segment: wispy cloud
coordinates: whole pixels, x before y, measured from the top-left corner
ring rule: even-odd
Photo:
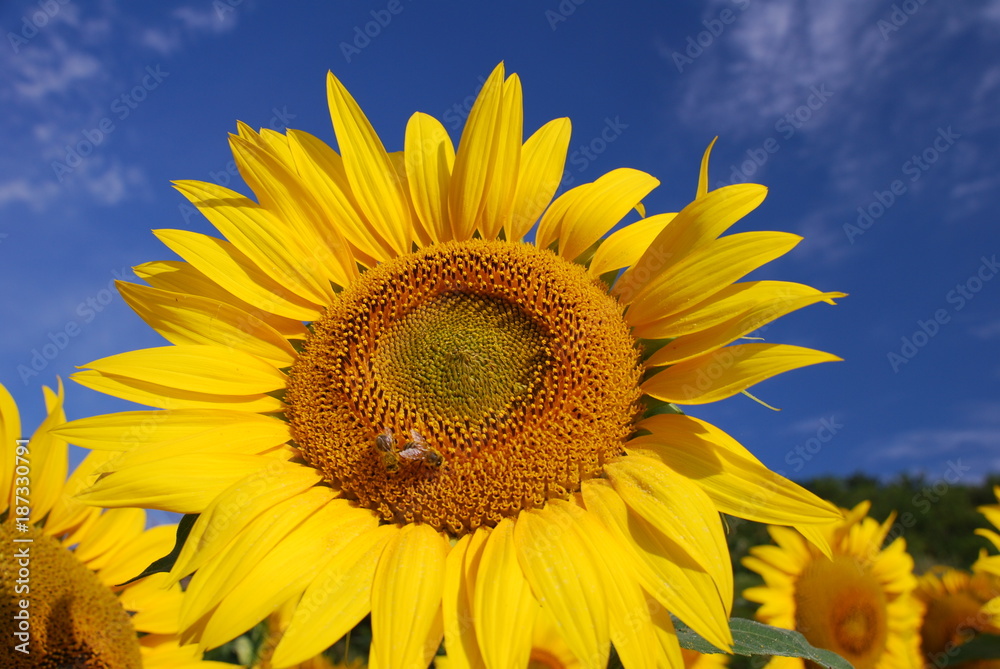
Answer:
[[[1000,35],[1000,2],[971,5],[924,5],[895,30],[884,28],[895,5],[856,0],[828,3],[781,0],[766,3],[743,0],[718,0],[703,8],[704,20],[711,22],[728,9],[734,17],[697,57],[676,75],[671,92],[673,114],[686,125],[718,133],[737,141],[758,142],[774,132],[785,115],[803,112],[794,142],[809,150],[799,154],[816,168],[827,170],[830,194],[854,198],[899,177],[902,163],[932,140],[938,126],[952,126],[971,146],[974,134],[1000,124],[994,111],[1000,102],[1000,66],[991,65],[980,70],[957,67],[949,56],[957,48],[989,52]],[[935,170],[947,170],[951,179],[974,184],[1000,171],[1000,160],[990,146],[956,148]],[[811,89],[825,85],[832,93],[829,104],[815,114],[805,115]],[[662,56],[673,68],[675,53],[684,52],[684,44],[659,44]],[[939,76],[943,87],[915,86],[914,77]],[[962,214],[969,215],[985,205],[985,200],[966,198]],[[696,37],[705,25],[692,24],[690,33]]]
[[[203,35],[220,35],[231,31],[237,27],[238,14],[234,12],[229,15],[221,15],[209,5],[202,8],[190,6],[180,7],[171,12],[171,21],[169,25],[145,28],[141,33],[139,40],[142,45],[162,55],[170,55],[180,49],[186,44]]]
[[[972,474],[979,479],[986,473],[1000,469],[1000,452],[996,449],[1000,441],[1000,427],[986,426],[963,428],[931,428],[910,430],[893,435],[887,439],[875,440],[861,446],[859,452],[869,452],[867,462],[859,462],[859,468],[883,469],[888,465],[892,470],[919,473],[932,472],[950,460],[960,459],[963,465],[971,467]]]
[[[157,58],[172,54],[200,37],[217,35],[232,31],[238,23],[234,12],[221,19],[210,5],[177,7],[159,19],[139,19],[127,13],[127,8],[110,3],[95,4],[84,8],[70,2],[15,49],[0,49],[0,101],[7,121],[0,131],[0,139],[7,150],[0,154],[0,209],[20,203],[37,212],[64,206],[83,200],[102,205],[117,204],[146,181],[142,166],[130,163],[107,141],[109,132],[99,132],[102,122],[117,124],[112,105],[147,76],[141,63],[157,64]],[[71,154],[77,149],[87,157],[80,161]]]

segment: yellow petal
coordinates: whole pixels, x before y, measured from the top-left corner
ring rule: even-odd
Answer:
[[[102,373],[195,392],[225,395],[246,395],[268,392],[284,388],[287,378],[272,365],[254,356],[235,349],[206,345],[180,345],[130,351],[94,361],[83,366]]]
[[[107,560],[102,560],[103,564],[98,573],[98,577],[109,587],[117,586],[139,575],[156,560],[169,554],[175,542],[176,532],[176,525],[162,525],[143,531],[140,524],[139,534],[126,541],[125,537],[119,537],[120,546],[117,550],[111,551]],[[173,632],[178,631],[178,620],[175,615],[169,623]],[[158,574],[156,580],[161,583],[165,582],[166,574]],[[128,509],[116,509],[104,513],[118,513],[134,510]],[[175,611],[179,611],[179,598]]]
[[[582,492],[588,510],[596,514],[618,543],[626,548],[628,554],[622,556],[629,572],[634,573],[644,589],[668,610],[674,613],[705,639],[720,649],[730,649],[733,642],[728,623],[727,604],[723,603],[713,578],[701,567],[684,558],[684,554],[670,537],[665,536],[628,509],[624,501],[606,479],[591,479],[583,483]]]
[[[381,141],[357,103],[342,84],[333,74],[328,73],[328,100],[335,133],[340,148],[347,177],[359,207],[366,219],[373,222],[386,232],[393,250],[398,254],[408,253],[410,249],[412,224],[407,196],[403,190],[398,176]]]
[[[635,336],[646,339],[672,338],[699,332],[721,325],[753,309],[759,304],[783,298],[792,299],[820,294],[818,290],[802,284],[779,281],[754,281],[732,284],[683,311],[635,326],[634,330]],[[832,298],[825,301],[834,303]]]
[[[744,344],[728,347],[676,364],[655,375],[642,384],[643,392],[663,401],[684,404],[702,404],[721,400],[736,394],[762,381],[787,371],[814,364],[840,360],[837,356],[820,351],[794,346],[775,344]]]
[[[274,653],[271,664],[276,668],[293,666],[306,661],[322,652],[335,640],[341,638],[368,614],[371,608],[371,594],[375,570],[386,544],[398,530],[394,525],[383,525],[356,537],[349,542],[326,563],[298,601],[287,628]]]
[[[474,612],[479,643],[486,665],[492,669],[526,666],[531,652],[532,632],[537,605],[518,563],[513,537],[514,521],[506,517],[490,534],[483,550],[474,591]]]
[[[642,457],[627,456],[606,465],[605,472],[617,492],[622,496],[629,508],[666,536],[671,538],[689,559],[711,575],[718,589],[720,599],[727,608],[731,606],[733,597],[733,578],[731,562],[723,528],[716,508],[709,497],[692,482],[655,460]]]
[[[701,197],[707,194],[708,190],[708,176],[709,160],[712,149],[718,138],[716,135],[711,141],[705,151],[701,163],[699,173],[699,179],[696,193],[696,197]]]
[[[134,267],[134,273],[155,288],[176,293],[195,296],[226,304],[264,322],[287,339],[305,339],[308,332],[301,320],[295,320],[277,315],[243,300],[223,288],[186,262],[180,261],[154,261]]]
[[[504,98],[504,66],[501,62],[486,80],[470,112],[457,151],[449,192],[449,216],[452,228],[452,239],[465,240],[471,238],[480,221],[486,202],[487,191],[492,183],[500,138],[498,131]]]
[[[651,417],[640,422],[637,427],[652,432],[647,436],[637,437],[626,444],[626,451],[655,459],[701,486],[721,512],[762,523],[786,525],[835,523],[843,518],[836,507],[767,468],[738,444],[732,437],[709,423],[686,415],[665,414]]]
[[[0,437],[4,439],[5,448],[10,448],[12,454],[17,440],[22,439],[20,417],[16,402],[6,388],[0,383]],[[6,512],[11,502],[11,496],[13,492],[14,473],[16,465],[21,463],[17,461],[15,457],[7,456],[0,463],[0,513]]]
[[[388,231],[364,218],[352,193],[342,158],[327,144],[311,134],[296,130],[288,130],[289,144],[297,171],[324,211],[329,222],[337,226],[354,248],[354,257],[364,265],[369,267],[392,256]]]
[[[321,305],[289,291],[267,275],[231,243],[194,232],[179,230],[154,230],[154,234],[169,248],[222,288],[250,304],[275,314],[300,321],[316,321],[322,316]]]
[[[499,116],[496,126],[496,152],[490,171],[490,181],[486,190],[484,207],[479,228],[485,239],[496,239],[501,229],[510,226],[512,208],[517,185],[523,134],[523,105],[521,84],[517,74],[512,74],[503,84],[502,97]]]
[[[198,517],[172,569],[173,580],[177,581],[194,571],[229,545],[247,524],[263,515],[278,505],[310,488],[321,480],[321,475],[312,467],[276,460],[267,467],[237,481],[218,495]]]
[[[475,585],[475,577],[486,541],[491,531],[489,527],[480,527],[471,535],[465,535],[459,539],[448,554],[445,567],[445,579],[442,598],[442,609],[446,647],[449,663],[454,665],[454,669],[482,668],[486,666],[481,654],[477,637],[473,609],[473,592]]]
[[[405,164],[411,199],[418,216],[434,242],[450,238],[451,230],[448,215],[448,190],[455,158],[454,148],[447,131],[437,119],[422,113],[414,113],[407,123],[405,138]]]
[[[750,232],[730,235],[707,243],[668,270],[659,274],[630,305],[627,315],[628,322],[638,325],[657,320],[686,309],[718,292],[755,269],[788,252],[802,240],[798,235],[778,232]]]
[[[52,433],[50,429],[65,422],[65,414],[63,410],[64,389],[61,379],[58,379],[58,393],[54,393],[47,387],[42,387],[46,400],[47,414],[30,439],[29,453],[24,456],[29,462],[23,463],[12,457],[16,464],[28,464],[30,476],[29,494],[24,496],[30,503],[30,522],[42,521],[63,493],[68,467],[68,446],[66,442]],[[14,495],[13,502],[22,492],[16,484],[11,491]],[[14,445],[4,445],[4,452],[8,454]],[[14,483],[18,482],[15,476]]]
[[[289,225],[261,206],[236,192],[214,184],[195,181],[175,181],[174,185],[219,231],[223,236],[275,281],[311,301],[320,304],[328,302],[332,297],[327,278],[308,262],[312,253]]]
[[[212,614],[201,636],[200,644],[207,648],[216,647],[250,628],[291,598],[301,593],[309,586],[330,557],[358,538],[377,528],[377,521],[373,515],[365,513],[344,513],[346,505],[343,500],[335,500],[314,513],[291,531],[263,557],[253,565],[244,578],[226,594]],[[328,638],[331,645],[338,637]]]
[[[267,361],[276,367],[290,367],[296,358],[296,352],[283,336],[263,321],[228,304],[192,295],[170,292],[135,284],[118,282],[117,286],[123,298],[142,319],[173,344],[208,344],[232,347]]]
[[[605,174],[592,183],[582,185],[563,194],[557,201],[566,200],[564,206],[550,208],[543,217],[540,227],[558,229],[559,254],[568,260],[574,260],[618,223],[637,203],[658,185],[659,181],[647,173],[628,168],[620,168]]]
[[[285,408],[282,401],[265,394],[239,395],[219,395],[182,390],[130,378],[105,374],[91,370],[74,373],[70,378],[80,384],[90,389],[141,404],[168,409],[227,409],[266,413],[279,412]]]
[[[192,409],[168,411],[135,411],[107,414],[80,419],[62,424],[52,432],[72,443],[89,449],[129,450],[139,445],[153,445],[177,441],[220,429],[228,430],[224,436],[238,439],[263,433],[272,435],[276,438],[290,439],[288,424],[275,418],[239,411]]]
[[[510,224],[505,238],[512,241],[522,240],[550,203],[562,179],[571,132],[571,124],[569,118],[559,118],[548,122],[536,131],[524,144],[521,150],[521,159]]]
[[[114,509],[105,511],[91,529],[87,536],[77,545],[73,553],[76,558],[94,571],[102,568],[117,552],[137,539],[143,532],[145,521],[145,512],[141,509]]]
[[[78,496],[84,502],[106,507],[143,507],[183,513],[201,513],[216,495],[239,479],[267,466],[271,459],[262,456],[222,454],[204,454],[195,463],[188,455],[161,459],[155,462],[112,473],[99,480],[95,485]]]
[[[588,269],[591,274],[598,276],[604,273],[630,266],[635,264],[650,244],[676,216],[675,212],[652,216],[626,226],[608,236],[597,249]]]
[[[434,634],[435,621],[440,615],[443,591],[445,563],[449,547],[447,542],[430,526],[423,524],[406,524],[391,538],[381,555],[375,574],[371,601],[372,621],[371,665],[385,667],[427,667],[438,648],[442,638]]]
[[[677,214],[677,218],[656,237],[633,267],[626,271],[615,284],[613,292],[623,302],[627,304],[633,301],[644,287],[678,262],[684,259],[696,248],[717,237],[761,203],[766,195],[767,189],[757,184],[738,184],[711,191],[704,196],[696,199]]]
[[[96,522],[101,513],[101,509],[86,505],[75,498],[78,493],[93,484],[97,477],[96,470],[108,460],[118,456],[115,451],[89,452],[82,462],[75,468],[66,481],[62,493],[50,511],[45,523],[45,531],[51,536],[61,537],[65,545],[75,545],[86,535]],[[52,430],[56,436],[63,437]]]
[[[593,558],[572,526],[574,520],[548,507],[539,510],[521,511],[515,524],[514,541],[520,565],[535,597],[542,606],[550,610],[563,637],[575,656],[584,659],[588,666],[604,666],[609,652],[609,627],[605,596]]]
[[[177,620],[183,595],[179,587],[169,590],[164,590],[165,574],[153,574],[129,586],[119,596],[119,602],[126,611],[135,612],[131,616],[131,622],[136,631],[146,634],[176,634],[178,630]],[[169,530],[173,528],[162,526]]]
[[[788,313],[821,301],[832,303],[834,298],[845,297],[844,293],[834,292],[824,293],[800,284],[790,284],[794,286],[801,286],[801,290],[791,294],[779,294],[763,300],[731,319],[694,333],[678,337],[657,351],[645,361],[648,366],[658,366],[677,363],[716,350],[749,333],[757,331],[763,333],[762,326]]]
[[[357,268],[347,243],[338,227],[325,220],[322,207],[293,171],[294,167],[285,165],[259,142],[230,135],[230,147],[242,175],[272,215],[280,218],[299,243],[294,252],[300,277],[313,279],[313,283],[326,298],[323,302],[333,298],[331,283],[344,287],[358,276]]]
[[[624,549],[607,530],[596,515],[571,503],[560,500],[551,500],[550,504],[572,517],[580,535],[601,572],[601,579],[607,599],[611,639],[623,665],[630,667],[653,669],[666,666],[679,666],[680,652],[675,635],[672,646],[660,647],[659,634],[654,625],[651,611],[662,607],[650,606],[634,574],[623,568],[630,560]]]
[[[180,621],[182,628],[189,628],[196,623],[241,582],[255,565],[277,546],[297,527],[323,507],[335,502],[345,514],[358,510],[346,509],[343,500],[334,500],[334,493],[325,487],[315,486],[274,505],[256,518],[243,523],[236,537],[210,559],[205,559],[187,585]],[[192,564],[196,565],[203,560],[195,553],[192,561],[184,564],[176,563],[171,572],[172,583],[178,581]]]

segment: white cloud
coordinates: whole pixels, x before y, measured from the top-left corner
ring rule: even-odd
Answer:
[[[139,41],[141,45],[163,55],[169,55],[183,47],[188,39],[194,39],[206,34],[217,35],[229,32],[237,26],[236,12],[221,17],[218,12],[208,7],[203,9],[190,6],[175,9],[171,14],[174,21],[171,25],[163,27],[151,27],[142,31]]]
[[[929,464],[943,469],[947,460],[959,460],[966,466],[971,466],[973,475],[980,477],[986,473],[1000,469],[1000,453],[996,450],[1000,441],[1000,427],[984,427],[915,429],[896,434],[888,439],[869,442],[861,447],[858,451],[870,453],[867,465],[890,463],[900,469],[908,469],[916,473],[926,471]]]
[[[141,166],[124,163],[113,142],[100,146],[69,174],[56,175],[51,166],[54,161],[66,162],[67,148],[84,140],[84,131],[92,131],[107,114],[111,101],[135,83],[137,63],[148,62],[151,53],[161,56],[172,53],[199,38],[228,32],[236,26],[235,13],[219,18],[210,5],[178,7],[153,24],[126,13],[126,8],[109,1],[83,7],[74,3],[59,6],[61,11],[17,50],[0,49],[0,104],[4,108],[5,124],[0,134],[5,150],[0,156],[0,209],[20,202],[37,211],[70,204],[81,198],[103,205],[113,205],[146,186]]]

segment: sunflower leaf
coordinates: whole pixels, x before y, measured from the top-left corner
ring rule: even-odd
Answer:
[[[991,660],[1000,659],[1000,636],[996,635],[979,634],[969,642],[957,646],[949,644],[948,648],[933,659],[935,665],[943,668],[958,665],[965,662],[980,660]]]
[[[150,575],[157,573],[169,572],[173,567],[181,551],[194,524],[198,517],[198,514],[187,514],[182,517],[177,527],[175,545],[169,554],[154,561],[138,575],[119,585],[124,586]]]
[[[747,619],[731,618],[730,625],[734,639],[733,654],[742,655],[773,655],[804,658],[824,667],[832,669],[853,669],[851,664],[831,651],[814,647],[798,632],[776,628]],[[675,617],[672,617],[681,647],[707,654],[722,653]]]

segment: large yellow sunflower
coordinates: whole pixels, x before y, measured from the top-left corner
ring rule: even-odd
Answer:
[[[919,577],[915,594],[925,607],[925,614],[921,629],[921,649],[928,666],[942,666],[957,647],[969,640],[978,632],[1000,634],[1000,612],[991,609],[987,605],[990,600],[1000,595],[1000,577],[984,572],[972,573],[945,567],[937,567]],[[1000,660],[985,660],[960,664],[965,669],[1000,669]]]
[[[0,565],[0,632],[4,639],[4,668],[183,669],[233,668],[230,664],[203,661],[199,646],[179,643],[178,622],[182,594],[179,586],[167,587],[167,574],[157,574],[127,585],[119,585],[141,573],[146,566],[172,549],[176,528],[167,525],[145,530],[145,512],[140,509],[102,510],[82,504],[72,496],[91,483],[108,454],[93,452],[68,476],[68,445],[49,431],[65,421],[62,383],[56,393],[44,387],[48,416],[29,441],[22,442],[19,411],[9,392],[0,384],[0,428],[4,457],[0,467],[0,539],[5,549]]]
[[[326,648],[371,612],[373,667],[426,667],[442,639],[458,666],[524,666],[538,605],[550,611],[566,643],[585,666],[604,666],[612,640],[628,667],[683,666],[668,610],[720,648],[729,648],[732,571],[719,512],[800,528],[826,550],[818,525],[839,519],[838,510],[769,470],[722,430],[685,415],[663,413],[667,403],[702,404],[729,397],[780,372],[838,358],[819,351],[770,343],[728,344],[787,312],[842,295],[778,281],[733,282],[796,246],[799,236],[775,232],[722,233],[763,201],[766,188],[746,183],[708,192],[706,152],[695,200],[679,213],[650,216],[605,237],[659,182],[643,172],[619,168],[550,202],[562,177],[571,126],[567,119],[552,120],[522,142],[521,84],[499,65],[483,85],[456,150],[440,122],[420,112],[409,119],[403,151],[389,154],[353,98],[332,74],[328,78],[329,103],[340,154],[306,132],[256,132],[242,124],[230,141],[236,162],[258,201],[209,183],[185,181],[176,184],[226,239],[175,229],[155,234],[184,261],[152,262],[135,269],[150,285],[119,285],[127,302],[173,345],[98,359],[73,378],[89,388],[158,408],[81,420],[60,433],[77,444],[121,452],[81,499],[104,506],[142,506],[200,515],[171,575],[174,582],[193,573],[180,617],[189,637],[211,648],[239,634],[291,599],[296,609],[272,660],[275,667],[290,666]]]
[[[913,560],[906,551],[905,540],[899,537],[883,549],[883,544],[894,521],[894,514],[881,524],[867,515],[871,503],[863,502],[855,507],[842,522],[823,528],[833,550],[832,559],[821,554],[794,532],[782,527],[770,527],[769,532],[777,545],[758,546],[751,549],[743,564],[763,577],[766,585],[745,589],[744,598],[761,604],[756,616],[760,621],[781,628],[798,630],[815,647],[832,650],[846,659],[857,669],[908,669],[922,666],[919,649],[922,606],[913,596],[916,581],[913,575]],[[767,666],[771,669],[804,669],[806,663],[800,658],[774,657]]]

